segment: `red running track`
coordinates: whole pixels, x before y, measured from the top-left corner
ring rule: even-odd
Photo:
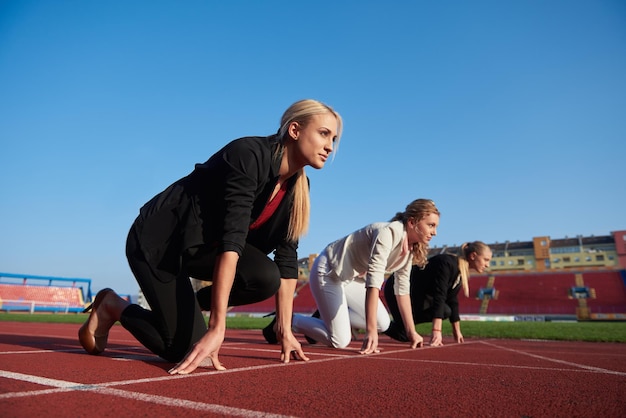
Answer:
[[[310,362],[291,361],[288,365],[278,362],[279,347],[266,344],[260,331],[228,330],[219,357],[228,370],[220,372],[205,367],[185,376],[170,376],[166,372],[172,365],[152,355],[140,345],[118,324],[112,330],[107,351],[98,357],[85,354],[75,338],[79,325],[0,322],[0,417],[64,416],[105,417],[145,416],[200,417],[230,416],[253,417],[273,416],[324,417],[626,417],[626,345],[610,343],[585,343],[481,339],[470,339],[460,346],[447,339],[445,347],[413,349],[381,335],[381,353],[367,356],[359,355],[360,343],[355,341],[344,351],[303,343]]]

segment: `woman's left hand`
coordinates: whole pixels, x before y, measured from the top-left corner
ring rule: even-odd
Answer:
[[[296,360],[309,361],[309,358],[305,355],[303,351],[300,343],[293,334],[292,332],[288,332],[282,336],[281,343],[281,354],[280,358],[281,362],[285,363],[289,363],[292,356]]]
[[[227,369],[220,363],[218,356],[219,350],[224,339],[224,331],[209,329],[205,334],[198,342],[194,344],[191,350],[187,354],[183,360],[179,362],[176,366],[168,371],[169,374],[188,374],[194,371],[197,367],[211,364],[217,370],[223,370]]]

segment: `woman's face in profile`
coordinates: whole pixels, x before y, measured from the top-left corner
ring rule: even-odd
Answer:
[[[294,122],[296,126],[290,133],[294,139],[293,144],[295,146],[293,155],[298,163],[304,166],[308,165],[314,168],[318,169],[322,168],[333,150],[334,144],[337,137],[338,123],[336,117],[330,112],[313,115],[304,126]]]
[[[473,253],[469,260],[470,268],[474,269],[477,273],[483,273],[489,266],[492,256],[491,250],[486,250],[483,254]]]
[[[419,243],[427,245],[432,238],[432,237],[436,236],[436,230],[439,223],[439,215],[434,213],[430,213],[418,221],[410,220],[409,219],[407,231],[409,242],[410,244]]]

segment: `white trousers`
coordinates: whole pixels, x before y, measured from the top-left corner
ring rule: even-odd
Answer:
[[[309,284],[320,314],[320,319],[297,314],[293,316],[292,328],[294,332],[304,334],[320,343],[337,348],[344,348],[349,345],[352,339],[352,328],[366,329],[365,303],[366,289],[364,281],[359,279],[339,280],[327,276],[328,266],[328,261],[324,251],[314,261],[311,271]],[[388,330],[390,323],[390,315],[379,298],[377,313],[377,326],[379,333]]]

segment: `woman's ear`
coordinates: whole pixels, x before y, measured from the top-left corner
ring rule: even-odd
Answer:
[[[294,121],[295,122],[291,122],[288,128],[288,132],[292,140],[297,140],[299,135],[300,127],[299,123]]]

